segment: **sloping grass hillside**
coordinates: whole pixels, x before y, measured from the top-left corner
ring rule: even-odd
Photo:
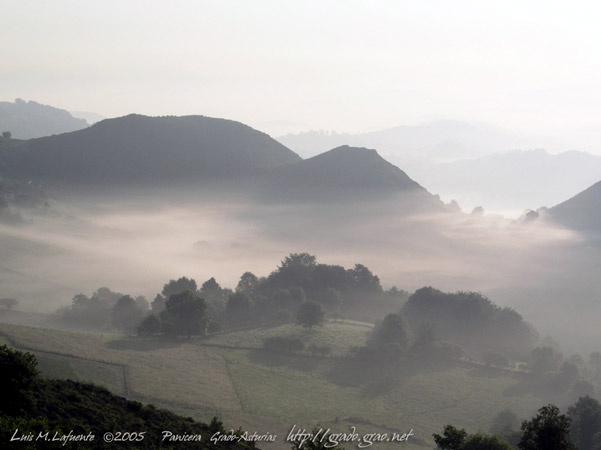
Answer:
[[[371,326],[359,323],[330,322],[322,327],[306,330],[293,325],[217,334],[207,338],[175,340],[124,338],[119,336],[70,332],[1,324],[0,333],[18,348],[63,358],[76,377],[106,386],[108,375],[100,370],[84,370],[86,363],[122,368],[123,383],[128,398],[151,403],[207,422],[215,413],[230,427],[240,427],[251,432],[279,434],[275,445],[259,445],[266,448],[291,448],[285,438],[293,425],[308,429],[318,426],[346,433],[354,425],[358,433],[405,433],[413,430],[414,436],[402,443],[374,444],[374,448],[432,448],[431,436],[449,422],[473,432],[489,429],[492,418],[500,411],[509,407],[522,418],[530,417],[543,401],[532,394],[512,395],[524,374],[468,366],[457,363],[438,364],[405,360],[393,362],[366,363],[347,356],[351,346],[364,344]],[[306,352],[294,355],[267,352],[261,349],[264,339],[273,336],[298,336],[306,345],[328,345],[332,352],[326,356],[314,356]],[[346,448],[355,448],[351,442]]]

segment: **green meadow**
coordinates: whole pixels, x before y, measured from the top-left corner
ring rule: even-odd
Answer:
[[[36,353],[40,369],[45,376],[92,382],[130,399],[155,404],[206,422],[216,415],[230,428],[241,428],[250,432],[278,434],[276,445],[258,445],[271,448],[291,448],[285,437],[293,426],[309,429],[319,427],[347,433],[353,426],[360,436],[369,433],[414,433],[409,442],[377,443],[372,448],[432,448],[431,433],[440,432],[447,422],[465,428],[470,432],[487,431],[495,414],[508,407],[521,417],[530,417],[543,401],[532,394],[511,395],[523,374],[454,363],[443,365],[404,360],[376,366],[349,357],[349,348],[364,343],[371,326],[360,322],[332,321],[310,330],[293,325],[220,333],[208,337],[176,340],[129,338],[117,335],[64,331],[0,324],[0,341]],[[307,347],[313,344],[330,346],[332,352],[327,356],[313,356],[309,353],[290,355],[268,353],[261,349],[263,339],[278,335],[300,337]],[[346,443],[345,448],[356,448],[355,443]]]

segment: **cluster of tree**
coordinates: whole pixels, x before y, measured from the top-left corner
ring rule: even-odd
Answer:
[[[361,319],[362,311],[367,311],[372,319],[378,311],[391,311],[398,309],[408,294],[393,288],[387,291],[383,291],[378,277],[362,264],[356,264],[351,270],[337,265],[320,264],[316,261],[316,257],[307,253],[294,253],[286,257],[274,272],[266,277],[258,277],[251,272],[245,272],[241,277],[233,293],[216,285],[211,295],[202,294],[211,306],[217,320],[223,323],[224,327],[257,324],[279,323],[292,321],[299,316],[301,307],[307,312],[317,304],[329,315],[333,317],[343,316]]]
[[[546,338],[542,343],[530,352],[527,364],[532,380],[532,384],[543,394],[547,393],[557,395],[567,393],[572,401],[577,398],[588,395],[594,397],[596,389],[594,383],[599,383],[599,377],[601,370],[601,354],[597,352],[592,352],[587,360],[578,354],[573,355],[568,358],[564,357],[557,344]]]
[[[463,429],[458,429],[451,425],[446,425],[442,435],[432,434],[438,449],[443,450],[512,450],[512,447],[506,442],[496,436],[482,433],[469,434]]]
[[[244,441],[211,443],[205,438],[219,431],[225,433],[224,425],[216,418],[208,425],[154,407],[113,395],[108,390],[94,385],[79,383],[68,380],[50,380],[41,378],[38,373],[36,358],[31,354],[14,350],[0,345],[0,383],[3,387],[3,397],[0,403],[0,439],[3,449],[43,448],[48,449],[82,448],[80,441],[66,445],[59,441],[10,442],[16,429],[20,435],[32,434],[37,437],[40,432],[49,432],[51,438],[56,431],[59,436],[73,431],[74,435],[92,433],[95,437],[94,442],[85,442],[85,449],[107,449],[116,448],[116,444],[103,442],[102,436],[106,432],[130,431],[135,432],[145,432],[144,440],[133,445],[137,448],[152,449],[165,447],[162,438],[162,430],[170,430],[173,434],[185,435],[200,434],[204,438],[199,442],[176,443],[168,448],[205,449],[243,449],[254,448],[253,444]]]
[[[442,436],[434,433],[433,438],[439,450],[506,450],[510,449],[529,450],[601,450],[601,403],[590,397],[586,396],[578,399],[576,403],[567,409],[567,414],[561,414],[559,408],[551,404],[541,408],[533,418],[523,421],[518,431],[519,422],[517,416],[510,410],[501,411],[494,420],[490,430],[491,434],[477,433],[470,436],[465,430],[449,425],[445,426]]]
[[[356,357],[363,360],[386,361],[394,361],[403,356],[408,357],[444,361],[455,360],[464,355],[464,350],[459,346],[450,342],[439,340],[436,331],[432,325],[425,323],[421,324],[413,331],[402,314],[391,313],[387,315],[381,322],[377,323],[365,346],[352,348],[351,353]]]
[[[19,303],[17,300],[13,298],[0,298],[0,306],[7,310],[10,310]]]
[[[133,333],[138,325],[149,309],[148,301],[142,296],[133,297],[112,291],[106,287],[101,287],[94,292],[91,297],[81,294],[75,295],[70,306],[59,309],[56,314],[57,320],[62,324],[70,327],[103,330],[116,329],[126,333]]]
[[[437,333],[442,339],[456,343],[471,352],[481,357],[484,353],[494,351],[515,359],[522,358],[533,348],[539,338],[535,329],[528,323],[514,310],[510,308],[502,308],[496,305],[480,293],[472,292],[466,292],[446,293],[431,287],[424,287],[412,294],[404,305],[401,311],[414,330],[425,323],[434,326]]]
[[[375,310],[381,307],[385,309],[397,309],[406,297],[405,293],[394,288],[388,291],[383,290],[377,277],[364,266],[359,264],[348,270],[341,266],[317,264],[315,256],[304,253],[298,253],[287,256],[278,268],[267,277],[259,278],[249,271],[242,274],[235,290],[221,287],[213,277],[205,281],[199,289],[194,279],[184,277],[169,281],[151,303],[149,314],[140,325],[139,332],[143,334],[169,333],[164,311],[171,297],[186,291],[194,294],[206,302],[206,316],[201,319],[207,324],[199,334],[229,329],[290,322],[294,321],[304,327],[311,328],[322,324],[327,314],[334,316],[349,315],[360,307]]]
[[[189,290],[184,291],[170,295],[166,301],[163,308],[158,315],[150,314],[142,321],[138,327],[138,334],[143,335],[152,335],[161,333],[166,335],[175,336],[181,336],[204,335],[208,332],[216,331],[213,325],[210,321],[210,317],[206,301],[193,291]]]

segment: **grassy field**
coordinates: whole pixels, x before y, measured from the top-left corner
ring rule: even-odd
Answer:
[[[206,421],[216,414],[230,427],[261,433],[278,433],[277,448],[291,448],[285,438],[292,425],[308,428],[319,426],[346,433],[354,425],[360,435],[374,432],[385,433],[414,431],[415,435],[408,443],[374,444],[373,448],[432,448],[431,434],[442,430],[445,424],[452,423],[471,432],[486,431],[497,412],[509,408],[524,418],[529,417],[543,402],[533,395],[510,396],[511,387],[519,383],[519,375],[479,368],[453,366],[441,367],[424,365],[420,367],[401,362],[387,367],[373,367],[346,357],[349,347],[364,343],[370,325],[356,323],[332,322],[310,331],[292,325],[220,334],[202,339],[172,341],[126,338],[114,335],[69,332],[0,324],[0,332],[19,348],[33,350],[41,357],[40,368],[49,375],[89,381],[106,386],[118,393]],[[307,344],[329,345],[332,349],[331,357],[293,356],[267,354],[260,349],[264,338],[276,335],[298,336]],[[346,449],[357,447],[347,444]]]

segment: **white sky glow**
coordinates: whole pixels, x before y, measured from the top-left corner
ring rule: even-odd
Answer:
[[[596,2],[511,1],[497,2],[453,1],[284,1],[280,0],[238,1],[69,1],[11,0],[4,2],[0,22],[3,62],[0,66],[0,100],[11,101],[18,97],[71,110],[93,111],[110,118],[134,112],[151,115],[201,114],[238,120],[274,135],[312,129],[329,129],[344,132],[360,132],[419,122],[433,116],[484,122],[533,133],[600,135],[601,97],[601,6]]]

